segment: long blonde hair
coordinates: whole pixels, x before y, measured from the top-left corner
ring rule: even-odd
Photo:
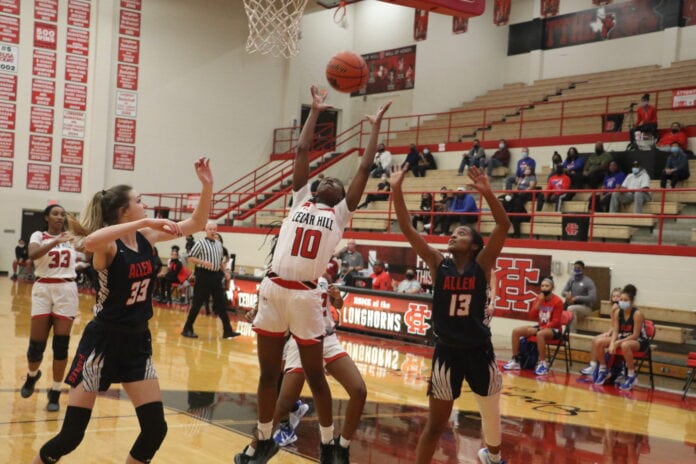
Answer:
[[[111,189],[98,191],[92,198],[85,211],[80,221],[70,215],[68,218],[69,226],[76,238],[83,238],[101,228],[118,223],[119,218],[124,209],[128,206],[130,199],[129,194],[133,187],[121,184],[110,188]]]

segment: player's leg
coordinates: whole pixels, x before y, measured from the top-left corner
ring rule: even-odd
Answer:
[[[59,398],[67,364],[71,329],[73,324],[73,319],[61,317],[52,317],[53,331],[52,347],[53,351],[52,378],[52,385],[48,392],[48,410],[54,412],[59,410]]]
[[[30,338],[27,353],[28,371],[26,380],[21,389],[21,397],[28,398],[34,393],[35,386],[41,375],[39,368],[42,362],[47,343],[49,333],[51,325],[50,308],[47,303],[43,299],[34,297],[36,293],[33,288],[32,307],[32,315],[30,325]],[[35,288],[45,286],[35,284]],[[43,293],[42,289],[38,288],[39,293]]]
[[[453,405],[453,401],[449,400],[439,400],[430,395],[429,402],[429,412],[427,421],[419,439],[416,451],[416,464],[430,464],[438,442],[441,435],[448,424]]]
[[[307,382],[312,392],[322,435],[321,440],[323,444],[330,443],[333,439],[332,399],[331,392],[324,373],[323,345],[323,341],[320,340],[314,343],[308,345],[305,341],[298,342],[300,357]]]
[[[521,370],[519,351],[520,337],[526,337],[535,335],[537,330],[535,326],[523,326],[514,328],[511,336],[512,352],[512,359],[502,367],[506,370]]]
[[[167,433],[167,425],[165,420],[159,383],[157,379],[148,379],[138,381],[121,383],[135,408],[140,428],[140,432],[126,460],[127,464],[150,462],[159,448]]]
[[[327,364],[326,369],[342,386],[349,395],[349,400],[341,432],[336,443],[336,453],[340,463],[344,464],[350,463],[349,454],[349,448],[353,435],[359,424],[366,401],[367,389],[362,377],[354,362],[349,356],[345,355]]]
[[[595,343],[593,340],[593,358],[597,360],[598,364],[597,373],[593,377],[596,385],[603,385],[609,376],[609,372],[607,366],[605,353],[611,342],[611,337],[608,336],[597,339]]]

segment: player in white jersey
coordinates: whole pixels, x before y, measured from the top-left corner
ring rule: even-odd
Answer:
[[[326,275],[319,278],[318,285],[322,292],[322,302],[326,333],[323,350],[324,365],[329,374],[341,384],[349,395],[349,400],[341,433],[338,439],[340,446],[335,446],[336,464],[350,464],[349,449],[350,441],[359,423],[365,403],[367,391],[364,381],[354,362],[344,350],[335,331],[337,324],[331,306],[340,311],[343,306],[343,300],[337,287],[329,284]],[[299,397],[304,385],[305,378],[301,363],[298,345],[291,337],[286,343],[285,360],[285,371],[275,412],[275,421],[281,425],[273,436],[281,446],[285,446],[297,440],[295,429],[297,425],[291,416],[289,421],[282,422],[288,415]]]
[[[70,242],[70,237],[64,232],[65,212],[61,205],[53,204],[44,209],[44,218],[47,223],[47,231],[35,231],[29,239],[29,257],[34,262],[36,279],[32,289],[31,323],[29,347],[27,352],[28,368],[27,378],[21,389],[21,396],[27,398],[33,394],[36,383],[41,375],[40,366],[50,330],[53,326],[53,338],[52,342],[53,354],[53,385],[48,391],[48,411],[54,412],[59,410],[59,396],[67,362],[71,328],[79,306],[76,279],[76,251]]]
[[[326,381],[323,365],[323,340],[325,332],[321,306],[321,292],[317,287],[317,279],[324,273],[326,265],[364,191],[374,158],[382,117],[392,102],[379,108],[375,115],[367,117],[372,126],[372,131],[359,167],[347,191],[339,179],[325,177],[317,187],[316,196],[312,197],[308,186],[309,166],[309,151],[312,146],[314,131],[319,114],[330,106],[325,103],[326,94],[311,86],[312,106],[300,136],[293,171],[293,207],[280,230],[270,269],[260,286],[259,309],[253,324],[258,336],[258,354],[260,369],[258,392],[258,410],[257,439],[235,457],[235,464],[263,464],[278,452],[278,446],[272,437],[277,385],[281,372],[283,350],[286,334],[290,333],[297,341],[305,375],[313,395],[319,420],[321,439],[320,464],[332,463],[334,459],[334,445],[331,392]]]

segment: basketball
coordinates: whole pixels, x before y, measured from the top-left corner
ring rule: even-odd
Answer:
[[[345,51],[337,54],[331,58],[326,67],[326,76],[327,80],[332,87],[339,92],[350,93],[356,92],[365,87],[368,77],[368,68],[363,58],[359,55],[350,51]]]

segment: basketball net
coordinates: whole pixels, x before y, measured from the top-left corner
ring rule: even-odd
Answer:
[[[249,35],[247,40],[246,49],[249,53],[258,52],[262,54],[270,54],[276,57],[282,56],[287,59],[299,53],[298,43],[300,31],[300,22],[308,0],[244,0],[245,11],[249,21]]]

